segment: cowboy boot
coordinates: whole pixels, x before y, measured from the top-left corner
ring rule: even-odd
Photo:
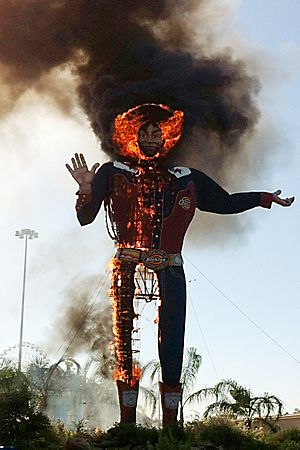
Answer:
[[[136,409],[137,403],[139,382],[138,381],[132,386],[129,384],[120,380],[117,380],[118,395],[119,399],[120,413],[120,423],[136,423]]]
[[[181,383],[174,387],[172,387],[164,383],[160,382],[160,387],[161,399],[163,414],[163,427],[167,426],[172,423],[177,423],[178,408],[181,397]]]

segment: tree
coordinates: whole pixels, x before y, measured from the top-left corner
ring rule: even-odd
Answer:
[[[243,420],[246,427],[250,429],[254,419],[259,419],[270,425],[270,416],[275,414],[275,422],[281,414],[283,405],[280,399],[274,395],[270,395],[266,393],[262,396],[254,396],[250,389],[242,386],[233,380],[223,380],[211,388],[202,389],[196,394],[199,400],[201,399],[214,398],[215,401],[209,405],[204,413],[204,418],[216,414],[227,414],[231,415],[236,419]]]
[[[23,373],[8,367],[0,369],[0,441],[10,444],[14,444],[19,448],[25,449],[32,448],[31,445],[38,440],[43,443],[43,448],[48,448],[47,443],[52,445],[56,438],[48,418],[36,411],[29,382],[27,378]]]
[[[202,360],[201,356],[197,352],[195,348],[191,347],[186,350],[185,355],[182,372],[181,379],[180,381],[182,386],[182,395],[179,407],[180,417],[180,424],[183,425],[184,421],[184,409],[186,405],[198,399],[198,392],[192,392]],[[141,385],[141,391],[147,402],[151,404],[152,408],[152,416],[157,408],[158,390],[158,382],[154,382],[155,378],[160,376],[160,363],[156,360],[152,360],[144,365],[142,372],[142,377],[144,380],[148,375],[151,383],[150,389]]]

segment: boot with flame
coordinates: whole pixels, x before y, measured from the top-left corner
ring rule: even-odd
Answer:
[[[161,399],[163,414],[163,427],[165,427],[172,424],[176,424],[177,422],[178,409],[179,403],[181,399],[181,383],[174,387],[172,387],[164,383],[160,382],[160,389]]]
[[[121,381],[122,380],[117,380],[118,395],[119,399],[120,413],[120,423],[136,423],[136,409],[137,403],[139,382],[137,380],[132,387],[131,384]]]

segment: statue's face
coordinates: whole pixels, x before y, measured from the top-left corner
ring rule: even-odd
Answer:
[[[146,157],[151,158],[157,155],[163,145],[162,132],[160,128],[156,125],[150,123],[147,125],[143,125],[140,129],[138,135],[138,144],[140,149]]]

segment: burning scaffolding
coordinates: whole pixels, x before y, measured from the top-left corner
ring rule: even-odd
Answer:
[[[140,264],[132,271],[130,267],[119,260],[114,260],[111,295],[113,310],[114,333],[115,337],[115,347],[118,363],[118,368],[115,372],[114,379],[123,381],[133,385],[141,378],[141,370],[139,367],[139,360],[141,336],[140,333],[140,310],[142,301],[149,302],[153,301],[158,302],[160,298],[158,280],[155,272]]]

